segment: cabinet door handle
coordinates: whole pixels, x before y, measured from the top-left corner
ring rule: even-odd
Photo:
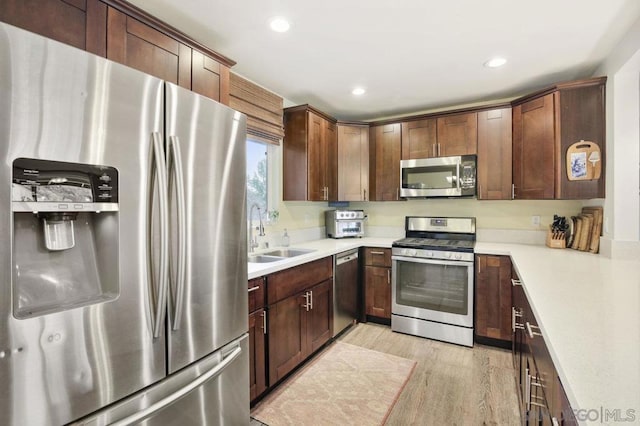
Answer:
[[[309,296],[310,302],[309,302],[310,304],[310,310],[314,309],[313,308],[313,291],[311,291],[313,290],[309,291],[310,297]]]
[[[441,145],[440,143],[436,144],[438,145],[438,156],[442,156],[441,151]]]
[[[305,300],[305,302],[303,306],[308,313],[309,309],[309,292],[305,292],[304,296]]]
[[[434,144],[436,143],[432,144],[432,149],[433,157],[436,157],[437,156],[436,151],[436,144]]]
[[[251,293],[258,290],[261,287],[259,286],[256,286],[252,287],[248,289],[248,293]]]
[[[399,187],[397,187],[397,193],[396,200],[399,200],[400,199],[399,194]]]
[[[263,334],[266,335],[267,333],[267,311],[264,311],[262,317],[263,315]]]
[[[363,189],[363,201],[367,201],[366,193],[366,189]]]
[[[539,329],[539,327],[532,325],[528,322],[526,322],[526,329],[529,336],[529,337],[533,339],[535,335],[536,336],[542,336],[542,334],[538,332],[534,332],[531,328],[535,328]]]
[[[389,268],[387,271],[388,284],[391,284],[391,271]]]
[[[511,282],[513,287],[517,286],[521,286],[522,285],[521,280],[513,279],[511,279]]]
[[[559,426],[559,423],[556,417],[552,417],[552,426]]]
[[[516,188],[515,184],[512,184],[512,199],[515,199],[516,198],[515,191]]]
[[[370,251],[369,253],[372,255],[383,255],[385,254],[384,251]]]

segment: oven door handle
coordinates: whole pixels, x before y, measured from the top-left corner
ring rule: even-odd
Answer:
[[[472,261],[453,260],[433,259],[420,258],[412,257],[396,256],[392,256],[392,261],[402,261],[416,263],[431,264],[444,265],[473,266],[474,262]]]

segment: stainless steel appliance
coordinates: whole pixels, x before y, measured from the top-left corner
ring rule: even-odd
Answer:
[[[405,217],[406,238],[396,241],[392,245],[392,313],[391,324],[392,330],[467,346],[473,346],[473,288],[475,229],[475,218]]]
[[[334,315],[333,328],[333,337],[337,336],[357,320],[359,312],[358,269],[359,271],[358,258],[358,249],[353,249],[335,255],[334,276],[333,301],[333,311]]]
[[[0,24],[0,206],[5,209],[0,221],[0,299],[0,423],[5,425],[102,424],[190,425],[249,424],[246,280],[245,117],[236,111],[146,74],[4,24]]]
[[[423,159],[401,160],[400,165],[400,196],[407,198],[453,197],[476,196],[476,162],[477,158],[474,154],[464,156],[439,157]]]
[[[364,236],[364,221],[366,217],[362,210],[329,210],[325,212],[325,222],[327,237],[332,238],[360,237]]]

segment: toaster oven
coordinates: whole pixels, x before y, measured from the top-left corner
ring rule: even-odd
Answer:
[[[364,236],[364,225],[365,215],[363,210],[329,210],[325,212],[325,222],[327,237],[330,238],[335,238],[360,237]]]

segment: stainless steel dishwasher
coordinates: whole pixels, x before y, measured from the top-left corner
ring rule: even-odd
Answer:
[[[333,308],[334,313],[333,336],[335,337],[351,325],[355,323],[359,313],[358,270],[358,249],[354,249],[335,255],[334,284],[333,295]]]

